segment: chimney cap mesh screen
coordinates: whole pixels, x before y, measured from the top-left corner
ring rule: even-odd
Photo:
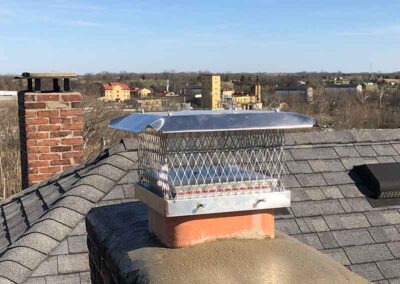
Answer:
[[[164,199],[183,199],[213,196],[220,196],[281,191],[285,190],[281,180],[283,172],[284,153],[283,148],[283,130],[257,130],[214,132],[183,133],[165,134],[150,129],[146,131],[138,134],[139,148],[138,154],[139,160],[139,184]]]

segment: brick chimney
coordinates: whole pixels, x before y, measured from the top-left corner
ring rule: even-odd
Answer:
[[[27,79],[28,83],[28,88],[24,91],[20,91],[18,95],[21,153],[22,185],[25,188],[44,180],[57,173],[64,171],[73,165],[81,163],[83,156],[83,112],[81,104],[82,97],[79,92],[72,92],[70,89],[70,78],[76,78],[76,74],[66,73],[23,73],[18,79]],[[49,91],[42,91],[42,80],[52,80],[53,89]],[[60,86],[59,80],[63,80],[63,91]]]

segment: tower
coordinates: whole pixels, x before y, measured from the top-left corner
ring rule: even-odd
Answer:
[[[201,99],[202,108],[209,109],[216,109],[220,108],[221,94],[221,80],[219,75],[205,74],[203,74],[201,79],[202,83],[202,101]]]
[[[261,90],[261,86],[259,78],[259,75],[257,75],[257,77],[256,82],[254,86],[254,90],[256,98],[256,102],[259,103],[263,102],[262,101]]]

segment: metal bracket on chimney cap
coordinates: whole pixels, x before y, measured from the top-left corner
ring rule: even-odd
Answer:
[[[290,191],[277,191],[231,195],[221,196],[211,196],[186,199],[176,199],[170,200],[164,199],[138,184],[135,184],[135,194],[138,199],[157,212],[164,216],[169,217],[189,216],[198,215],[247,211],[290,207],[290,198],[291,194]]]

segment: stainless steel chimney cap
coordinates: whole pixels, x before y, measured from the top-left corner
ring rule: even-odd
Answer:
[[[258,111],[234,110],[198,110],[194,111],[161,112],[157,113],[134,113],[112,120],[108,127],[128,132],[139,133],[145,131],[145,129],[150,128],[163,133],[198,132],[233,131],[242,130],[277,129],[286,129],[309,128],[313,127],[316,123],[316,119],[311,117],[294,113],[286,112]]]

